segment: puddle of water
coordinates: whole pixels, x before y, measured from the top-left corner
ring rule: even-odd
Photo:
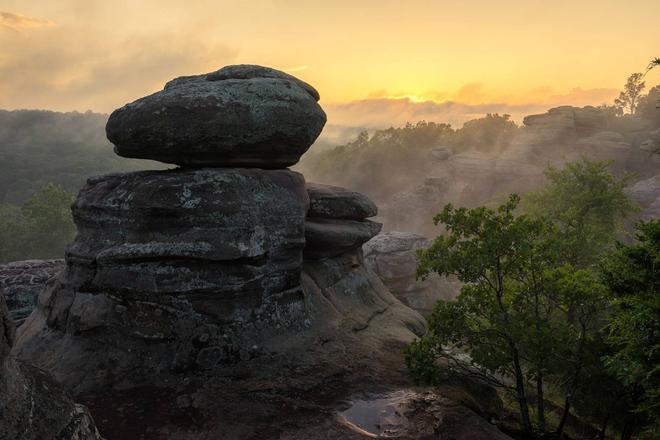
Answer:
[[[338,412],[339,421],[353,430],[371,438],[396,438],[405,434],[408,426],[408,421],[403,414],[406,403],[414,393],[403,390],[371,396],[365,398],[350,400],[348,409]]]

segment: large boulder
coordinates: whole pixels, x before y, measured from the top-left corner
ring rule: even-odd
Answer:
[[[35,307],[38,295],[44,287],[47,281],[64,269],[64,260],[28,260],[12,262],[0,266],[0,295],[5,297],[10,314],[16,325],[20,325]]]
[[[653,203],[660,195],[660,174],[650,178],[638,181],[630,187],[625,190],[631,198],[636,202],[645,207]]]
[[[130,103],[112,113],[106,127],[108,139],[115,144],[115,153],[125,157],[150,159],[187,166],[282,168],[295,164],[319,135],[326,121],[326,115],[318,104],[319,95],[313,87],[290,75],[270,68],[251,65],[227,66],[213,73],[178,78],[167,83],[164,90]]]
[[[660,218],[660,174],[648,179],[641,180],[625,190],[632,199],[640,205],[641,209],[639,216],[642,219],[647,220]]]
[[[3,296],[0,295],[0,439],[33,440],[102,440],[86,407],[74,403],[60,385],[51,379],[46,373],[13,358],[9,352],[14,340],[14,327]]]
[[[212,314],[222,319],[234,320],[282,294],[298,290],[304,243],[304,220],[308,205],[303,175],[286,170],[225,169],[151,171],[111,175],[90,179],[73,205],[73,214],[78,230],[77,239],[67,248],[67,282],[76,291],[90,293],[122,292],[120,294],[186,295],[199,312]]]
[[[422,314],[430,313],[435,303],[440,299],[447,300],[455,298],[463,285],[454,278],[440,277],[433,274],[425,280],[416,279],[417,259],[417,251],[428,247],[432,243],[425,237],[414,233],[391,231],[379,234],[363,245],[365,264],[378,275],[391,292],[403,303]]]

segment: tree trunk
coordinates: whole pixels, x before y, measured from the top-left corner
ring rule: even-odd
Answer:
[[[524,429],[528,434],[532,434],[532,427],[529,414],[529,410],[524,385],[524,378],[520,364],[517,348],[513,347],[513,357],[516,380],[517,399],[519,404],[521,416],[521,421]]]
[[[566,421],[570,411],[570,395],[567,394],[565,398],[564,407],[561,419],[558,427],[556,433],[558,438],[561,439],[562,437]]]
[[[546,426],[544,410],[544,403],[543,380],[543,376],[541,371],[537,371],[537,379],[536,383],[537,387],[537,410],[538,414],[537,418],[539,431],[543,434],[545,433]]]
[[[599,440],[605,440],[606,432],[610,416],[609,411],[605,416],[601,423],[601,425],[599,435]]]

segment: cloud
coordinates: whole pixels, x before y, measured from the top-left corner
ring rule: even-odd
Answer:
[[[454,94],[453,99],[454,101],[463,102],[483,102],[486,96],[484,92],[484,88],[483,84],[479,83],[468,83],[462,87]]]
[[[468,120],[483,116],[487,113],[510,114],[514,121],[520,122],[524,116],[535,113],[542,113],[550,108],[565,105],[584,106],[611,103],[618,93],[617,89],[605,88],[584,89],[577,87],[566,93],[555,93],[551,87],[540,87],[527,92],[519,91],[517,96],[512,96],[505,100],[488,100],[482,83],[468,83],[452,94],[450,100],[437,101],[433,100],[420,100],[409,97],[393,97],[383,90],[371,93],[367,99],[351,101],[344,103],[323,103],[329,117],[329,121],[335,124],[361,126],[367,128],[381,128],[400,125],[421,120],[450,123],[457,127]],[[438,97],[445,94],[437,93]]]
[[[0,26],[14,30],[18,30],[24,28],[30,28],[54,26],[56,23],[50,20],[31,17],[20,14],[3,11],[0,11]]]
[[[390,99],[386,98],[378,98],[340,103],[324,103],[329,122],[339,125],[352,126],[359,126],[370,129],[375,129],[393,126],[400,126],[408,122],[414,122],[422,120],[449,123],[455,126],[460,126],[468,120],[483,116],[487,113],[511,114],[514,119],[519,121],[526,115],[537,112],[543,112],[549,107],[543,103],[519,104],[496,103],[468,104],[454,101],[438,102],[430,101],[416,102],[409,98]]]
[[[328,126],[332,126],[332,130],[325,130],[319,142],[340,144],[349,140],[361,129],[373,130],[412,123],[422,120],[440,123],[448,123],[457,128],[469,120],[482,117],[489,113],[509,114],[515,122],[520,124],[526,115],[544,113],[550,108],[565,105],[583,106],[610,103],[618,93],[617,89],[599,88],[591,89],[573,88],[570,92],[562,94],[554,93],[551,87],[541,87],[520,95],[530,100],[516,103],[516,97],[512,97],[512,102],[485,102],[477,104],[462,102],[457,99],[440,102],[431,100],[417,101],[408,97],[398,98],[388,98],[385,90],[372,93],[368,99],[339,103],[323,103],[328,117]],[[471,83],[464,86],[451,96],[467,100],[485,99],[482,84]]]
[[[234,61],[237,55],[237,51],[223,44],[206,42],[175,32],[162,31],[128,35],[111,41],[100,34],[90,33],[79,36],[73,45],[70,29],[57,26],[38,33],[0,33],[0,45],[3,49],[0,65],[0,108],[39,108],[63,111],[92,109],[96,111],[108,112],[141,96],[160,90],[167,81],[178,76],[211,71]]]
[[[597,105],[605,103],[611,104],[615,97],[618,95],[619,91],[613,88],[605,88],[583,89],[579,87],[575,87],[570,92],[563,94],[556,94],[550,95],[547,102],[559,105],[563,105],[567,104],[580,106],[593,105]]]

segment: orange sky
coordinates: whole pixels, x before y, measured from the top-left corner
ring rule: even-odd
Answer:
[[[334,123],[344,123],[362,117],[384,120],[433,119],[432,114],[470,113],[492,108],[513,113],[562,104],[596,104],[610,102],[630,72],[641,71],[652,57],[660,56],[660,0],[551,0],[499,1],[279,0],[205,1],[139,0],[0,0],[0,108],[38,108],[106,112],[162,87],[164,82],[176,76],[210,71],[227,64],[254,63],[285,69],[316,86]],[[660,74],[655,72],[649,83],[660,83]],[[362,113],[382,109],[378,117]],[[464,104],[461,108],[447,106],[449,101]]]

